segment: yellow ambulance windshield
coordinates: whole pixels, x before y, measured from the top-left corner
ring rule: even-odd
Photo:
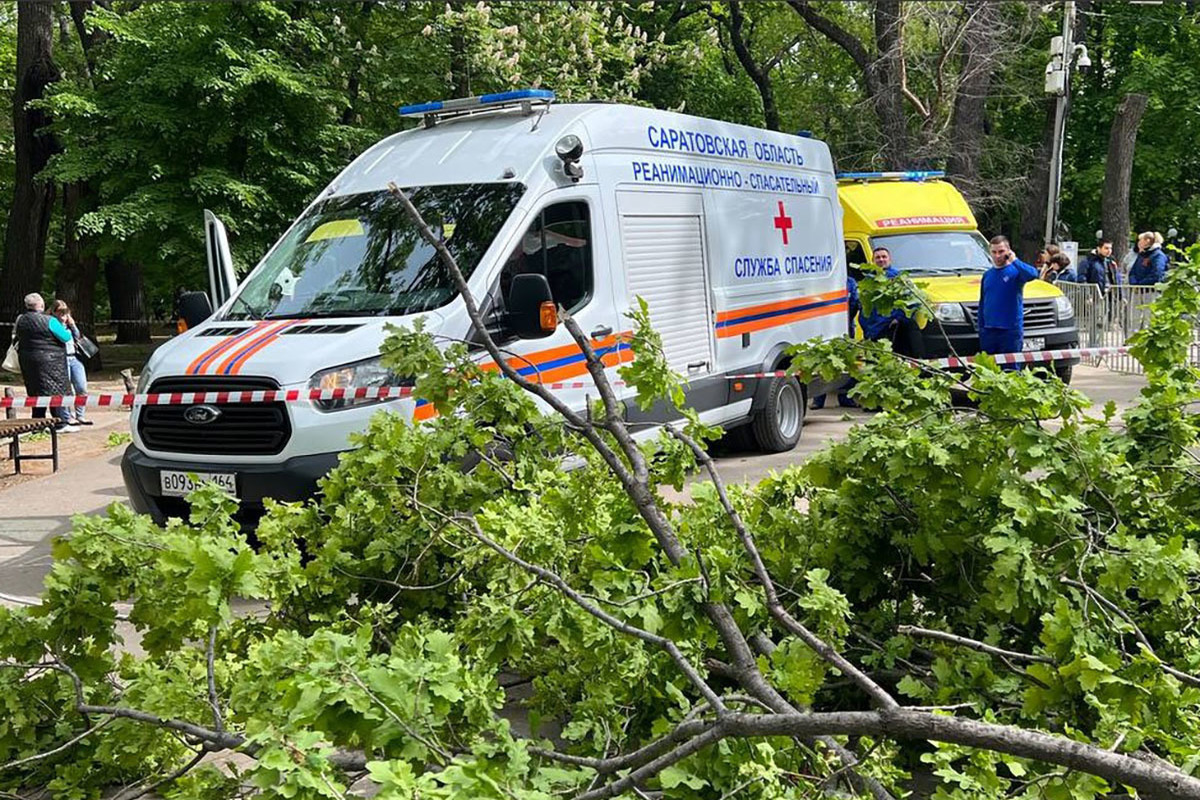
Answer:
[[[978,232],[956,231],[930,231],[876,236],[871,239],[873,248],[885,247],[890,252],[892,266],[902,271],[925,273],[948,273],[957,274],[982,272],[991,265],[987,243]]]

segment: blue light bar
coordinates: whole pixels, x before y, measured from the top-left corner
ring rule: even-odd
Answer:
[[[523,100],[542,100],[551,101],[555,99],[555,94],[552,90],[544,89],[534,89],[530,88],[483,95],[479,97],[479,103],[484,104],[504,103]]]
[[[401,106],[399,112],[401,116],[418,115],[442,110],[443,105],[443,101],[434,101],[425,103]]]
[[[552,90],[528,88],[488,94],[477,96],[434,101],[418,104],[401,106],[398,113],[402,116],[421,116],[440,113],[463,113],[480,110],[486,107],[499,107],[532,103],[550,103],[556,98]]]
[[[845,172],[837,173],[837,180],[859,180],[863,181],[880,180],[921,181],[932,178],[940,178],[945,176],[945,172],[941,170],[930,170],[928,171],[903,171],[881,172]]]

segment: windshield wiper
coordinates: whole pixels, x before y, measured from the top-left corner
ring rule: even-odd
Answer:
[[[262,319],[271,320],[301,319],[319,316],[319,314],[311,312],[295,312],[297,313],[273,314],[267,315]]]
[[[264,319],[264,312],[251,304],[244,298],[244,294],[240,294],[234,298],[234,305],[241,303],[248,313],[249,314],[248,319]]]

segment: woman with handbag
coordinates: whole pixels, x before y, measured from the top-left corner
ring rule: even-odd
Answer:
[[[65,395],[71,392],[64,345],[72,338],[71,334],[59,320],[45,313],[44,300],[38,293],[31,293],[24,298],[26,311],[17,318],[14,331],[21,370],[27,394],[31,396]],[[59,430],[66,433],[77,432],[79,427],[71,423],[68,409],[55,407],[50,410],[59,423]],[[37,418],[46,417],[46,408],[33,408],[32,416]]]
[[[88,357],[95,353],[95,345],[81,335],[67,303],[57,299],[53,308],[53,314],[71,334],[72,339],[65,344],[68,375],[75,395],[87,395],[87,375],[81,357]],[[80,425],[93,425],[92,421],[85,418],[85,406],[77,405],[67,411],[72,414],[74,423]],[[89,344],[92,348],[90,355],[88,351]]]

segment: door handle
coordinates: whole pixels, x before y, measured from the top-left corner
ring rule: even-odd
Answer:
[[[613,329],[609,326],[599,326],[591,331],[590,335],[592,339],[599,339],[612,335]]]
[[[687,365],[688,372],[693,372],[701,369],[709,363],[705,360],[703,361],[692,362]]]

